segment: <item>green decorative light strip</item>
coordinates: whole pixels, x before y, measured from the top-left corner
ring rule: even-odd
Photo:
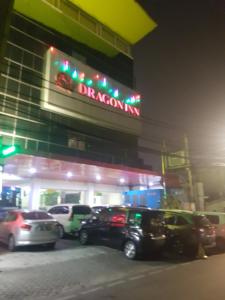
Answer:
[[[55,60],[57,61],[54,61],[54,66],[58,67],[58,71],[66,73],[72,78],[72,80],[86,84],[88,86],[97,87],[97,88],[102,90],[116,99],[119,100],[124,103],[128,104],[132,106],[139,106],[141,101],[141,97],[139,94],[135,94],[127,96],[123,95],[118,88],[113,88],[110,84],[106,77],[100,75],[96,73],[92,78],[88,78],[84,72],[82,72],[76,68],[75,67],[71,68],[71,67],[68,60],[60,61]],[[51,47],[51,52],[55,49]]]

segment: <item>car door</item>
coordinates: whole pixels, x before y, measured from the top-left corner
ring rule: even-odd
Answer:
[[[64,227],[64,231],[68,233],[70,232],[70,209],[68,205],[59,205],[61,206],[56,206],[51,208],[48,212]]]
[[[102,210],[98,215],[98,221],[99,219],[98,226],[97,230],[98,232],[98,236],[100,241],[107,245],[110,245],[110,213],[108,209],[104,209],[106,210]]]

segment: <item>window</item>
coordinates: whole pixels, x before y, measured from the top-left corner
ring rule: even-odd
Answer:
[[[5,218],[4,220],[5,222],[9,222],[16,221],[17,217],[17,213],[13,212],[8,212],[8,213]]]
[[[100,212],[98,216],[99,221],[102,222],[109,222],[110,216],[108,211],[106,210],[104,210]]]
[[[168,225],[175,225],[176,221],[176,217],[171,215],[166,215],[165,218],[165,224]]]
[[[50,214],[69,214],[69,207],[67,206],[57,206],[52,208],[48,211]]]
[[[84,215],[91,214],[91,208],[88,206],[73,206],[72,210],[72,214],[75,215]]]
[[[25,221],[26,220],[42,220],[53,219],[53,217],[47,213],[45,212],[41,212],[35,211],[37,212],[26,212],[22,213],[22,215]]]
[[[181,216],[177,216],[176,225],[186,225],[189,223]]]
[[[142,214],[134,211],[133,211],[131,212],[130,212],[128,220],[128,224],[132,226],[140,226],[142,221]]]

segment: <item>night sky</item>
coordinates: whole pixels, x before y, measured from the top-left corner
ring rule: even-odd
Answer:
[[[181,137],[185,131],[189,137],[192,155],[193,163],[198,164],[209,162],[217,163],[225,160],[225,0],[146,0],[141,3],[158,25],[156,29],[134,47],[136,86],[143,96],[143,116],[146,120],[143,133],[144,139],[143,143],[154,149],[160,149],[161,138],[166,138],[171,151],[181,148]],[[157,166],[152,160],[154,156],[146,154],[150,159],[153,166]]]

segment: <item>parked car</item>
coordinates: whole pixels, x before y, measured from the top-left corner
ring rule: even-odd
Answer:
[[[81,245],[85,245],[89,243],[100,243],[123,250],[125,255],[129,259],[134,259],[141,256],[146,253],[160,252],[164,245],[166,238],[164,232],[164,226],[161,212],[156,210],[122,207],[109,207],[94,215],[89,219],[83,222],[81,228],[79,237]]]
[[[178,254],[183,254],[187,256],[192,258],[196,257],[198,248],[200,242],[204,248],[210,248],[215,246],[215,231],[212,225],[206,217],[202,214],[194,214],[192,211],[174,210],[165,209],[163,210],[165,222],[166,227],[167,237],[166,247],[168,251],[174,252]]]
[[[93,212],[94,213],[98,214],[99,213],[103,210],[107,208],[109,206],[98,205],[100,206],[94,206],[91,208]]]
[[[216,240],[216,248],[220,251],[225,251],[225,213],[219,212],[196,212],[196,214],[204,214],[215,228]]]
[[[49,212],[59,223],[60,236],[61,238],[65,236],[65,234],[72,234],[77,235],[80,229],[81,220],[82,221],[90,217],[92,212],[91,208],[87,205],[73,204],[60,204],[52,207],[48,210],[48,214]]]
[[[10,209],[0,220],[0,241],[8,246],[9,251],[14,251],[17,247],[21,246],[32,245],[41,245],[43,244],[49,248],[54,249],[55,244],[59,237],[58,224],[56,220],[54,220],[52,216],[45,212],[41,211],[34,211],[16,210]]]

